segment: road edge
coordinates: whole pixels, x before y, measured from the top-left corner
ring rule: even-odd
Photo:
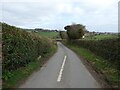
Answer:
[[[97,69],[93,67],[91,63],[84,58],[84,57],[80,55],[70,48],[64,44],[64,45],[75,53],[79,58],[83,64],[87,69],[93,77],[100,85],[103,89],[107,89],[107,88],[112,90],[113,89],[114,90],[114,88],[110,85],[107,83],[107,79],[106,78],[102,73],[103,72],[98,71]]]

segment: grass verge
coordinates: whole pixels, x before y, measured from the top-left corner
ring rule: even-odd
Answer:
[[[120,88],[119,85],[120,80],[118,72],[119,74],[119,72],[115,67],[115,66],[110,63],[106,60],[101,57],[97,56],[88,50],[89,49],[82,48],[76,45],[72,44],[65,44],[66,46],[75,52],[80,56],[81,56],[91,64],[94,69],[99,71],[103,73],[102,74],[106,77],[106,80],[108,83],[110,85],[114,88]]]
[[[35,71],[36,71],[41,67],[42,67],[43,64],[56,52],[56,48],[58,47],[54,46],[51,52],[47,54],[43,57],[38,60],[35,60],[35,62],[31,62],[24,67],[23,67],[11,72],[6,72],[6,76],[8,73],[10,75],[11,73],[12,77],[7,79],[7,81],[4,81],[2,85],[2,87],[3,89],[8,88],[17,88],[19,85],[20,84],[24,82],[27,78],[28,77]]]

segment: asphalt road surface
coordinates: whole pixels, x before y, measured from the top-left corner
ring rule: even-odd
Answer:
[[[82,63],[81,61],[74,52],[69,49],[59,42],[58,43],[58,49],[57,51],[50,59],[41,69],[34,73],[27,79],[25,83],[24,83],[18,88],[101,88],[101,86],[99,84],[93,77]]]

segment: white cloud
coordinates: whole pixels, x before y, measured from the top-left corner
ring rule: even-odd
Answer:
[[[112,26],[117,27],[118,12],[117,11],[117,4],[118,0],[8,0],[4,0],[3,2],[2,0],[3,6],[3,21],[10,24],[19,26],[23,27],[34,28],[37,26],[38,27],[49,28],[53,28],[63,29],[64,26],[73,22],[80,23],[90,27],[89,29],[92,29],[94,26],[96,30],[100,28],[97,27],[102,26],[100,27],[107,25],[106,30],[109,26],[114,25]],[[113,30],[115,30],[117,31],[114,27]]]

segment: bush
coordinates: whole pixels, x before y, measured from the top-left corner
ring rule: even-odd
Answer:
[[[10,71],[15,70],[21,67],[25,66],[30,62],[37,60],[37,59],[39,56],[40,55],[44,57],[46,54],[50,52],[52,48],[52,43],[53,45],[52,41],[51,41],[46,38],[41,37],[36,35],[32,33],[27,32],[19,28],[17,28],[13,26],[8,25],[4,23],[2,25],[3,31],[2,29],[3,33],[3,39],[2,37],[3,41],[2,47],[3,57],[3,64],[2,62],[3,68],[2,66],[3,70],[3,73],[7,71]]]
[[[102,57],[107,60],[119,68],[117,69],[120,69],[120,59],[119,61],[120,56],[119,52],[120,48],[120,38],[115,38],[117,39],[113,39],[101,40],[96,40],[98,41],[94,40],[72,40],[71,42],[80,46],[81,47],[86,48],[93,52],[95,54]]]

